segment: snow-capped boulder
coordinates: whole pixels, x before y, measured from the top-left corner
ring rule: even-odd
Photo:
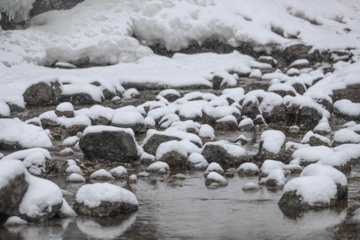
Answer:
[[[278,203],[281,209],[285,212],[295,212],[308,209],[329,207],[337,205],[344,200],[338,193],[336,184],[330,177],[318,176],[305,176],[290,180],[284,187],[282,196]]]
[[[147,167],[146,171],[154,173],[162,173],[160,174],[166,173],[170,171],[170,168],[168,164],[164,162],[158,161],[155,162],[151,164]]]
[[[44,83],[46,82],[41,82],[34,84],[27,88],[23,95],[24,99],[25,103],[26,101],[27,106],[35,106],[39,107],[42,106],[55,105],[59,103],[61,98],[62,90],[59,82],[55,81],[57,82]]]
[[[342,117],[344,117],[347,119],[351,119],[360,120],[360,103],[355,103],[351,101],[346,99],[341,99],[343,100],[336,101],[334,104],[334,113]]]
[[[87,184],[82,186],[78,191],[76,195],[76,201],[74,204],[74,210],[80,215],[90,216],[97,217],[112,217],[138,210],[138,202],[136,196],[130,191],[118,186],[112,184],[106,183],[96,183],[94,184]]]
[[[58,117],[62,117],[63,116],[69,118],[75,117],[74,116],[74,110],[73,105],[69,102],[62,102],[64,103],[60,103],[56,108],[55,113]]]
[[[213,171],[214,172],[211,172],[207,175],[205,183],[206,186],[210,186],[211,184],[216,183],[220,186],[227,186],[228,184],[228,183],[227,179],[218,173]]]
[[[99,104],[103,101],[104,97],[103,93],[100,87],[96,86],[92,84],[81,84],[75,83],[77,84],[67,84],[62,86],[62,94],[61,101],[64,102],[70,102],[75,105],[88,105]]]
[[[337,151],[332,154],[326,155],[321,158],[317,163],[320,164],[334,167],[335,168],[342,172],[347,174],[351,172],[351,167],[350,156],[351,155],[346,152],[342,151]]]
[[[249,182],[245,184],[242,188],[243,191],[257,191],[261,188],[260,187],[257,183],[251,182]]]
[[[243,101],[242,106],[241,113],[246,116],[250,118],[255,118],[258,114],[262,114],[261,113],[259,106],[259,102],[257,98],[253,95],[248,95]]]
[[[218,141],[216,142],[209,142],[204,145],[202,152],[202,154],[204,157],[209,163],[216,162],[220,164],[225,166],[227,165],[234,166],[238,166],[242,163],[247,161],[246,156],[247,156],[246,151],[243,147],[231,143],[226,141]]]
[[[299,164],[302,166],[306,166],[312,163],[316,163],[317,162],[324,157],[333,154],[334,152],[331,148],[323,146],[316,146],[312,147],[306,146],[298,149],[293,152],[292,157],[293,159],[297,159]]]
[[[135,140],[133,131],[131,129],[127,129],[110,126],[90,126],[85,129],[82,137],[80,138],[79,145],[80,148],[84,153],[87,158],[92,160],[97,159],[107,160],[119,162],[130,162],[137,159],[138,155],[137,144]]]
[[[351,84],[347,84],[345,88],[345,86],[343,86],[340,88],[335,89],[331,92],[333,92],[332,98],[334,102],[338,101],[339,100],[346,99],[354,103],[359,103],[360,95],[360,84],[355,82],[356,83]],[[353,66],[356,67],[358,66]]]
[[[110,170],[109,172],[114,176],[119,177],[127,175],[127,170],[126,168],[122,166],[117,166],[119,167],[116,167]]]
[[[276,130],[265,130],[261,135],[261,139],[259,149],[257,155],[257,157],[261,160],[269,159],[273,159],[282,160],[284,154],[286,137],[284,133],[280,131]]]
[[[150,129],[147,132],[146,138],[144,140],[142,145],[144,149],[144,151],[152,155],[156,155],[156,152],[160,144],[173,140],[181,141],[182,140],[188,140],[193,143],[199,147],[203,146],[202,145],[202,141],[197,135],[190,133],[185,132],[172,127],[171,127],[163,131],[159,131]]]
[[[90,175],[90,179],[98,181],[109,181],[114,179],[114,178],[111,173],[107,171],[104,169],[100,169],[94,172]]]
[[[237,131],[238,127],[237,119],[232,115],[227,115],[229,116],[226,116],[217,120],[216,119],[215,130],[220,131],[230,132]]]
[[[189,157],[188,156],[187,165],[187,169],[199,170],[203,170],[207,168],[209,165],[209,164],[206,160],[201,154],[197,153],[191,153]]]
[[[70,182],[75,183],[81,183],[86,181],[85,177],[84,177],[81,175],[77,173],[71,173],[67,180]]]
[[[133,129],[134,132],[144,132],[145,130],[145,123],[144,118],[139,112],[135,111],[127,110],[123,110],[119,109],[119,110],[114,111],[111,125],[114,126],[124,128],[129,128]]]
[[[11,216],[18,215],[18,209],[21,202],[28,188],[29,184],[26,180],[27,173],[26,169],[24,165],[21,161],[15,160],[1,160],[0,163],[0,223],[4,222],[7,218]]]
[[[312,146],[325,146],[329,147],[330,145],[330,139],[328,139],[328,138],[312,132],[313,131],[310,131],[306,133],[301,142],[303,144],[308,144]]]
[[[223,168],[220,166],[221,165],[215,162],[211,162],[213,163],[210,163],[206,169],[206,173],[212,172],[216,172],[222,175],[224,174],[224,172]]]
[[[238,126],[239,130],[244,131],[250,131],[254,130],[254,124],[252,119],[250,118],[246,118],[242,120],[241,121]]]
[[[252,163],[242,163],[237,170],[238,174],[241,176],[255,176],[259,175],[259,168],[256,164]]]
[[[171,141],[165,142],[159,145],[159,146],[156,153],[156,159],[159,161],[165,162],[171,167],[185,168],[189,153],[200,153],[201,149],[199,148],[194,144],[189,141],[185,140],[179,141],[173,140]]]
[[[177,90],[173,89],[167,89],[162,91],[157,95],[160,96],[164,97],[167,101],[172,102],[173,102],[180,98],[181,96],[181,95]]]
[[[206,124],[202,124],[199,130],[198,135],[204,143],[211,141],[213,141],[215,138],[215,131],[210,125]]]
[[[14,119],[0,119],[0,149],[7,150],[13,150],[25,148],[40,147],[49,148],[53,146],[51,140],[49,136],[49,132],[41,128],[31,124],[28,124],[16,118]]]
[[[332,146],[334,147],[338,146],[342,144],[356,143],[360,143],[360,134],[358,134],[352,130],[348,128],[347,128],[337,131],[334,135]]]
[[[322,135],[327,135],[331,133],[331,128],[329,123],[327,122],[329,121],[320,121],[313,130],[314,133]]]
[[[270,187],[282,187],[285,185],[286,179],[284,172],[282,169],[275,169],[271,171],[270,172],[266,177],[262,178],[259,180],[259,184],[263,184]]]

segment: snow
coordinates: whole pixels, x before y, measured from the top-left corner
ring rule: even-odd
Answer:
[[[180,97],[181,97],[181,95],[177,90],[173,89],[167,89],[162,91],[157,95],[162,96],[164,96],[162,97],[169,95],[174,95]]]
[[[77,192],[76,197],[76,201],[81,204],[83,204],[88,207],[93,208],[98,207],[102,201],[113,202],[120,202],[129,203],[135,205],[139,205],[136,196],[130,191],[118,186],[112,184],[106,183],[95,183],[93,184],[87,184],[82,186]]]
[[[5,117],[9,117],[11,112],[10,111],[10,107],[4,102],[0,100],[0,116]]]
[[[211,126],[207,124],[202,124],[200,128],[198,133],[199,137],[204,138],[211,138],[209,139],[213,140],[215,139],[215,135],[214,130]]]
[[[187,157],[191,153],[200,153],[201,149],[191,142],[187,140],[178,141],[176,140],[171,140],[173,141],[168,141],[160,144],[156,152],[156,159],[160,160],[162,156],[167,153],[172,152],[176,152],[182,155],[182,156]]]
[[[82,171],[80,167],[76,165],[70,165],[66,170],[67,173],[76,173],[80,175],[83,175]]]
[[[72,137],[66,137],[68,138],[64,139],[62,145],[65,146],[72,147],[79,141],[79,137],[75,136],[70,136]]]
[[[217,145],[225,149],[225,151],[229,154],[234,157],[238,157],[245,156],[246,154],[246,150],[242,147],[238,145],[233,144],[224,140],[220,140],[220,141],[213,142],[209,142],[204,145],[203,149],[207,146],[213,146]]]
[[[122,97],[123,95],[123,99],[128,100],[133,98],[137,96],[139,96],[139,94],[138,90],[134,88],[130,88],[123,92]]]
[[[338,151],[345,152],[346,152],[351,159],[358,159],[360,156],[360,144],[343,144],[339,146],[338,146],[332,149],[336,152]]]
[[[85,94],[90,95],[92,99],[98,102],[101,102],[104,97],[102,92],[101,89],[91,84],[68,84],[66,85],[62,85],[62,95],[66,95]]]
[[[19,212],[26,215],[30,217],[41,216],[45,210],[45,212],[51,211],[51,206],[61,204],[63,197],[61,189],[54,183],[48,180],[32,176],[27,178],[29,185],[26,193],[25,194],[19,207]]]
[[[341,99],[343,100],[336,101],[334,104],[334,108],[338,110],[341,113],[348,116],[360,116],[360,103],[354,103],[349,100],[345,99]]]
[[[290,67],[295,67],[303,65],[309,65],[309,61],[306,59],[299,59],[297,60],[296,60],[290,64]]]
[[[65,199],[63,198],[62,206],[61,206],[60,210],[61,216],[66,217],[74,217],[78,216],[76,212],[72,209]]]
[[[269,87],[268,91],[271,92],[278,91],[293,92],[291,93],[296,94],[296,90],[291,85],[280,83],[275,83],[277,84],[273,84]]]
[[[281,187],[285,185],[286,180],[285,176],[284,171],[281,170],[283,169],[273,169],[275,170],[271,170],[269,174],[264,178],[262,178],[259,182],[259,184],[266,184],[267,181],[271,180],[275,181],[277,187]]]
[[[338,131],[334,134],[334,136],[333,140],[340,143],[360,143],[360,135],[356,133],[350,129],[349,128],[345,128]]]
[[[334,152],[331,148],[323,146],[316,146],[312,147],[305,147],[298,149],[292,154],[292,158],[295,159],[299,159],[302,161],[309,162],[313,163],[318,161],[324,157],[324,156],[328,156],[334,153]]]
[[[216,123],[227,122],[233,122],[237,124],[237,120],[233,115],[229,115],[227,116],[226,116],[216,120]]]
[[[42,148],[29,148],[31,149],[27,149],[14,152],[10,154],[9,154],[3,158],[3,160],[8,159],[14,159],[23,160],[34,153],[41,153],[43,157],[40,158],[52,159],[51,158],[50,152],[46,149]]]
[[[122,128],[111,126],[105,126],[99,125],[97,126],[89,126],[84,130],[83,135],[84,136],[91,133],[109,132],[116,132],[121,131],[131,135],[134,137],[135,136],[133,130],[129,128]]]
[[[34,175],[40,175],[46,171],[45,169],[46,159],[43,153],[39,151],[35,151],[37,152],[33,152],[26,156],[24,160],[23,159],[23,163],[30,173]]]
[[[146,170],[148,171],[157,172],[166,172],[170,170],[170,168],[168,164],[164,162],[160,161],[157,161],[148,166]]]
[[[246,118],[242,120],[241,120],[238,127],[241,129],[243,126],[249,125],[254,126],[253,120],[250,118]]]
[[[329,133],[331,132],[331,128],[328,122],[329,121],[320,121],[317,126],[312,130],[315,132],[325,132]]]
[[[216,182],[221,186],[225,186],[228,185],[228,181],[223,176],[216,172],[211,172],[207,175],[207,179],[212,180]]]
[[[249,76],[251,78],[261,78],[262,74],[262,72],[258,69],[254,69],[256,70],[253,70]]]
[[[23,225],[27,224],[27,221],[17,216],[12,216],[8,218],[4,224],[4,226],[8,226]]]
[[[223,168],[217,163],[215,162],[213,162],[209,164],[206,170],[206,172],[210,172],[215,171],[224,172]]]
[[[125,167],[121,166],[117,166],[119,167],[114,168],[109,171],[110,173],[118,176],[125,175],[127,175],[127,171]]]
[[[333,154],[325,156],[318,161],[319,164],[327,165],[332,166],[343,166],[349,162],[350,160],[350,156],[347,152],[339,151],[338,152],[334,152]]]
[[[237,170],[238,171],[242,170],[245,171],[250,171],[259,172],[259,169],[257,165],[253,163],[244,163],[242,164],[241,164]]]
[[[313,205],[318,202],[328,203],[331,199],[335,197],[337,190],[335,183],[330,177],[316,176],[305,176],[290,180],[284,187],[283,190],[284,193],[292,191],[296,191],[296,194],[301,196],[304,202],[309,203],[307,204]]]
[[[0,140],[17,143],[26,148],[39,147],[49,148],[53,146],[47,131],[46,131],[41,128],[31,124],[27,124],[16,118],[14,119],[0,119]]]
[[[201,170],[202,169],[206,169],[209,165],[209,164],[203,156],[204,155],[202,155],[198,153],[191,153],[188,158],[188,162],[192,163],[193,164],[195,169]]]
[[[112,174],[104,169],[100,169],[94,172],[90,175],[90,178],[100,178],[98,177],[102,178],[113,179],[115,178],[111,175]]]
[[[310,131],[306,133],[303,138],[301,142],[303,144],[309,143],[311,137],[315,137],[319,139],[320,139],[320,141],[328,144],[329,146],[330,144],[330,139],[329,139],[326,137],[322,136],[318,134],[316,134],[311,131]]]
[[[281,170],[284,174],[283,168],[285,165],[285,164],[279,161],[271,160],[269,159],[264,161],[261,167],[261,172],[266,175],[270,174],[272,171],[277,170]]]
[[[112,120],[112,124],[121,124],[125,125],[140,124],[144,124],[144,118],[139,112],[133,111],[128,111],[119,109],[114,111]]]
[[[57,62],[55,65],[55,67],[64,68],[69,68],[67,69],[76,68],[76,66],[70,63],[62,62]]]
[[[69,102],[62,102],[64,103],[59,103],[61,104],[57,105],[56,110],[61,112],[68,111],[72,111],[70,112],[74,111],[74,109],[73,105]]]
[[[339,184],[345,186],[347,185],[347,179],[345,175],[341,172],[333,167],[320,164],[316,163],[318,164],[311,164],[304,168],[300,176],[300,177],[309,176],[319,176],[328,177],[332,179],[336,184]]]
[[[165,135],[170,136],[174,136],[182,139],[183,140],[187,140],[197,144],[202,145],[202,141],[201,140],[197,135],[190,133],[185,132],[177,129],[173,127],[169,127],[164,131],[159,131],[151,129],[147,131],[147,133],[142,145],[143,147],[147,142],[150,138],[151,138],[153,134]]]
[[[83,176],[77,173],[71,173],[69,177],[68,176],[68,181],[73,182],[85,182],[86,180]]]
[[[249,182],[250,183],[246,183],[242,188],[243,191],[255,190],[259,190],[260,188],[258,184],[257,183]]]
[[[24,165],[21,161],[12,159],[6,159],[8,160],[3,159],[1,160],[0,161],[0,189],[7,185],[9,182],[10,181],[17,176],[23,174],[25,174],[25,176],[28,174]]]
[[[276,130],[265,130],[261,135],[261,140],[263,143],[263,148],[272,153],[276,154],[280,152],[282,146],[284,145],[286,137],[285,134],[280,131]]]

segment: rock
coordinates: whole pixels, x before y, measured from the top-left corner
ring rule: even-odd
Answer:
[[[84,134],[79,141],[79,145],[80,149],[84,152],[86,158],[93,160],[97,159],[108,160],[118,162],[130,162],[138,158],[137,153],[137,146],[132,130],[108,126],[90,126],[85,129]]]
[[[215,75],[212,80],[213,89],[216,90],[220,90],[221,88],[221,84],[223,80],[223,78],[219,76],[217,76]]]
[[[70,102],[75,105],[89,105],[100,104],[101,102],[96,100],[92,98],[92,96],[86,93],[77,93],[68,95],[63,94],[61,98],[61,101],[66,102]]]
[[[207,176],[205,183],[206,186],[208,186],[212,184],[212,183],[216,183],[220,186],[227,186],[228,184],[228,182],[226,178],[225,178],[221,175],[216,172],[210,172]]]
[[[248,117],[253,119],[256,118],[257,115],[261,114],[259,107],[259,103],[256,98],[256,100],[252,101],[247,101],[244,105],[243,103],[241,111],[242,115],[246,115]]]
[[[263,114],[263,116],[266,122],[269,123],[274,123],[285,122],[287,118],[286,112],[286,108],[284,104],[279,104],[281,105],[275,105],[272,109],[272,110],[268,112],[264,111]]]
[[[310,176],[291,179],[284,188],[284,192],[281,198],[278,203],[280,209],[286,213],[289,213],[309,209],[325,208],[338,205],[343,201],[347,199],[347,186],[346,189],[342,187],[340,188],[333,182],[331,178],[328,177]],[[301,193],[299,190],[296,189],[301,189]]]
[[[254,129],[254,124],[252,119],[250,118],[246,118],[244,119],[240,122],[238,126],[239,130],[244,131],[253,131]]]
[[[290,46],[286,48],[285,49],[282,56],[284,57],[284,58],[289,64],[298,59],[306,59],[310,61],[310,63],[321,62],[323,58],[318,50],[313,51],[310,53],[311,48],[312,50],[312,46],[307,46],[303,44],[296,44]]]
[[[187,165],[187,169],[194,170],[202,170],[206,169],[209,165],[209,164],[206,160],[201,154],[197,153],[191,153],[186,164]]]
[[[158,148],[160,144],[166,142],[174,140],[178,140],[179,142],[181,139],[179,137],[167,135],[156,133],[155,133],[148,139],[143,147],[145,152],[146,152],[152,155],[155,155]]]
[[[170,168],[168,164],[164,162],[158,161],[157,161],[153,163],[147,167],[146,171],[154,173],[160,173],[160,174],[169,172],[170,170]]]
[[[256,156],[260,160],[272,159],[277,160],[283,160],[283,157],[285,153],[285,143],[286,137],[281,131],[275,130],[267,130],[262,133],[258,152]]]
[[[242,187],[243,192],[244,191],[256,191],[260,190],[260,186],[256,183],[250,182],[246,184]]]
[[[266,177],[260,179],[259,184],[263,184],[269,187],[283,187],[285,184],[286,179],[285,176],[284,171],[280,169],[275,169],[271,171],[270,172]]]
[[[298,94],[303,95],[306,91],[307,90],[304,84],[302,83],[296,82],[291,85],[291,86],[295,89]]]
[[[350,84],[352,85],[347,85],[346,88],[342,89],[333,90],[333,94],[332,96],[333,102],[335,102],[342,99],[347,99],[355,103],[360,103],[360,84]]]
[[[76,133],[82,132],[84,131],[87,126],[88,128],[88,125],[73,125],[66,129],[67,134],[71,136],[75,136],[78,134]]]
[[[60,117],[65,116],[67,118],[73,118],[74,116],[74,109],[72,104],[67,102],[65,102],[58,105],[55,111],[55,115],[56,113],[57,117]]]
[[[246,150],[240,146],[238,145],[231,144],[225,141],[219,141],[217,142],[210,142],[205,144],[202,151],[202,154],[206,160],[210,163],[215,162],[221,164],[219,165],[228,166],[226,165],[233,166],[238,166],[242,163],[247,161],[248,159],[246,155]]]
[[[138,210],[138,202],[135,195],[131,192],[125,189],[115,185],[107,183],[96,183],[94,184],[87,184],[82,186],[78,191],[76,195],[76,201],[74,204],[74,210],[80,215],[90,216],[97,217],[114,217],[116,216]]]
[[[8,176],[11,177],[6,185],[0,188],[0,223],[5,222],[7,218],[11,216],[18,215],[18,209],[21,202],[28,188],[28,183],[25,179],[25,173],[14,176]],[[26,171],[22,163],[19,161],[18,165],[21,164],[24,172]]]
[[[216,121],[215,130],[220,131],[229,132],[233,132],[238,130],[238,127],[237,120],[233,115],[229,115],[217,120]]]
[[[26,89],[25,93],[23,95],[25,103],[26,101],[27,106],[32,106],[39,107],[44,106],[55,105],[59,103],[60,102],[61,94],[62,92],[60,87],[60,83],[56,81],[56,82],[47,83],[43,82],[31,85],[30,87]]]
[[[77,5],[79,3],[85,1],[83,0],[37,0],[33,3],[32,8],[30,11],[30,17],[49,11],[54,10],[63,10],[70,9]]]
[[[185,168],[186,166],[186,162],[187,164],[188,157],[180,153],[175,151],[164,153],[160,159],[157,159],[160,161],[165,162],[170,166],[168,167]]]
[[[253,163],[242,163],[237,170],[237,172],[240,176],[244,177],[248,177],[257,176],[259,175],[259,169],[257,165]]]

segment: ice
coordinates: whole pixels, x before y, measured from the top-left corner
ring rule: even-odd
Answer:
[[[296,194],[302,197],[303,201],[311,205],[313,205],[318,202],[328,203],[331,199],[335,197],[337,190],[335,183],[330,177],[316,176],[305,176],[290,180],[284,187],[283,190],[284,193],[292,191],[296,191]]]
[[[276,154],[280,152],[282,146],[284,145],[286,137],[285,134],[280,131],[276,130],[265,130],[261,135],[261,140],[263,143],[263,148],[272,153]]]
[[[27,124],[16,118],[14,119],[0,119],[0,140],[5,141],[17,143],[26,148],[39,147],[49,148],[53,146],[47,131],[46,131],[39,127],[33,125]]]
[[[76,201],[82,204],[82,203],[86,206],[92,208],[98,207],[102,201],[115,202],[122,202],[129,203],[135,205],[139,205],[136,196],[130,191],[118,186],[112,184],[106,183],[95,183],[93,184],[87,184],[82,186],[77,192],[76,197]]]

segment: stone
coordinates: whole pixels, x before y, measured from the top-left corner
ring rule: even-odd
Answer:
[[[43,82],[31,85],[29,88],[28,87],[23,95],[23,96],[27,106],[41,107],[44,106],[56,105],[60,102],[61,96],[62,91],[60,87],[60,83],[56,81],[56,82],[47,83]]]
[[[78,93],[76,94],[66,95],[62,95],[61,100],[63,102],[70,102],[75,105],[89,105],[100,104],[102,103],[92,98],[92,96],[86,93]]]
[[[309,60],[310,63],[321,62],[323,58],[319,51],[317,50],[313,51],[310,53],[311,48],[312,50],[312,46],[307,46],[303,44],[296,44],[294,45],[289,46],[284,50],[283,55],[282,55],[287,62],[289,64],[298,59],[305,59]]]
[[[215,75],[212,80],[213,88],[215,90],[220,90],[222,86],[221,85],[221,84],[223,80],[223,78]]]
[[[174,140],[180,141],[181,139],[177,137],[173,136],[165,135],[156,133],[151,136],[143,147],[145,152],[146,152],[152,155],[156,155],[156,152],[160,144],[166,142]]]
[[[215,130],[217,131],[230,132],[234,132],[238,130],[238,124],[235,122],[230,120],[228,121],[216,121]]]
[[[279,104],[281,105],[275,105],[272,109],[272,110],[268,112],[264,111],[263,114],[263,116],[266,122],[269,123],[274,123],[285,122],[287,118],[286,113],[286,108],[284,104]]]
[[[242,115],[246,115],[248,117],[253,119],[256,118],[257,115],[261,114],[259,107],[259,102],[257,101],[249,101],[245,104],[243,105],[241,111]]]
[[[77,134],[77,133],[81,132],[85,131],[83,130],[88,126],[86,125],[73,125],[66,129],[67,134],[71,136],[76,136]]]
[[[0,223],[1,223],[5,222],[8,217],[18,215],[18,209],[21,202],[28,188],[28,183],[25,179],[25,174],[21,174],[16,176],[10,180],[7,184],[0,189]]]
[[[352,85],[347,85],[347,87],[343,89],[341,89],[333,90],[333,94],[332,96],[333,102],[335,102],[342,99],[347,99],[355,103],[360,103],[360,84],[350,84]]]
[[[84,152],[86,158],[93,160],[99,159],[104,160],[108,160],[116,162],[122,162],[127,163],[135,160],[138,158],[137,153],[137,146],[134,137],[129,133],[120,128],[116,131],[105,131],[89,133],[82,136],[79,141],[79,145],[80,149]]]
[[[229,154],[227,150],[221,145],[219,145],[215,143],[206,143],[204,147],[202,153],[202,154],[206,160],[210,163],[214,162],[218,163],[223,166],[232,166],[236,167],[240,165],[240,164],[248,161],[248,158],[245,153],[243,155],[235,156]],[[240,148],[242,147],[240,146],[236,146]]]
[[[29,14],[30,16],[31,17],[48,11],[55,10],[63,10],[70,9],[77,5],[79,3],[85,1],[83,0],[36,0],[33,4]]]
[[[291,86],[295,89],[298,94],[302,95],[306,92],[306,88],[304,84],[297,82],[296,82],[291,85]]]
[[[164,154],[162,156],[158,161],[166,162],[169,166],[171,168],[175,167],[176,168],[185,168],[186,166],[187,161],[188,157],[181,154],[175,151],[171,151]]]

